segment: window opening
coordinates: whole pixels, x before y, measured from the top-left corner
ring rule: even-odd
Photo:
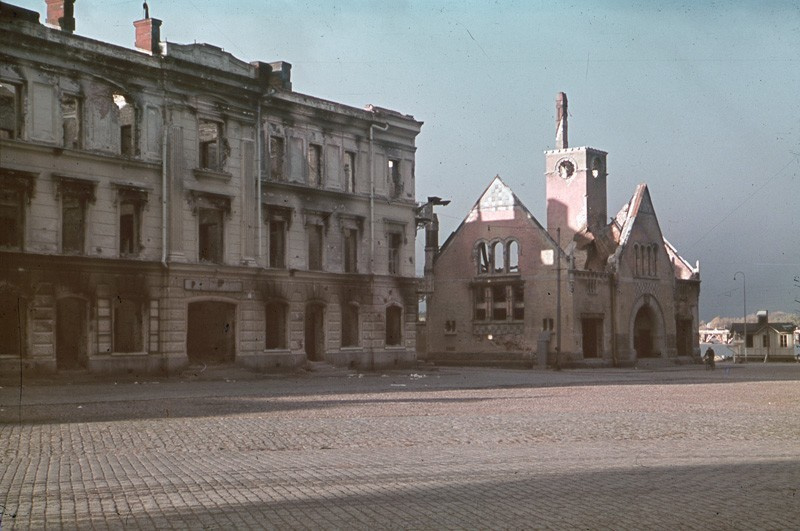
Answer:
[[[114,102],[118,109],[119,113],[120,141],[120,154],[127,157],[132,157],[136,155],[135,142],[135,108],[126,96],[114,92],[113,97]]]
[[[76,95],[70,94],[63,94],[60,103],[61,109],[63,136],[63,147],[73,149],[81,149],[81,109],[80,100]]]
[[[0,81],[0,139],[15,139],[19,137],[21,109],[20,104],[20,90],[19,86]]]
[[[84,254],[86,204],[86,200],[75,194],[67,193],[62,198],[62,252],[69,254]]]
[[[403,191],[403,183],[400,171],[400,161],[395,159],[389,159],[387,164],[389,187],[390,185],[390,195],[394,198],[399,197]]]
[[[494,267],[494,273],[505,273],[505,252],[504,245],[500,242],[496,242],[491,245],[492,252],[492,256]]]
[[[286,304],[278,301],[272,301],[267,304],[265,308],[265,324],[266,328],[265,341],[265,349],[284,349],[288,348],[287,337],[287,319],[288,313]]]
[[[285,181],[284,170],[285,144],[283,137],[270,136],[269,141],[270,169],[270,176],[272,180],[279,181]]]
[[[782,334],[780,337],[780,348],[784,348],[788,347],[788,334]]]
[[[344,268],[345,272],[352,273],[357,272],[358,244],[358,230],[353,228],[344,230]]]
[[[269,223],[269,267],[274,268],[286,268],[286,221],[278,219],[271,219]]]
[[[524,285],[520,284],[516,284],[512,286],[512,292],[513,312],[512,316],[513,320],[524,320],[524,308],[525,310],[524,302]]]
[[[487,305],[486,288],[483,286],[477,286],[474,288],[475,298],[475,320],[483,321],[487,319]]]
[[[200,162],[201,168],[218,171],[222,171],[224,164],[224,159],[222,149],[222,123],[206,120],[199,120],[199,140]]]
[[[402,309],[397,306],[389,306],[386,311],[386,346],[397,346],[401,345],[402,337]]]
[[[129,200],[120,202],[119,221],[120,238],[119,240],[121,256],[134,256],[138,254],[140,249],[140,232],[139,207],[137,203]]]
[[[762,346],[765,348],[769,348],[770,346],[770,338],[768,334],[764,334],[762,337]]]
[[[388,260],[388,266],[389,274],[396,275],[400,273],[400,259],[402,244],[402,234],[398,232],[389,233]]]
[[[24,230],[24,211],[23,194],[20,190],[10,189],[0,189],[0,249],[15,250],[22,250]]]
[[[308,228],[308,269],[311,270],[321,271],[323,269],[322,265],[323,261],[323,225],[310,225]]]
[[[359,345],[359,307],[355,304],[345,304],[342,309],[342,347],[355,347]]]
[[[142,342],[142,313],[141,304],[133,300],[126,298],[122,298],[118,296],[115,300],[114,306],[113,325],[113,351],[122,353],[139,352],[143,351]]]
[[[356,152],[346,151],[345,154],[344,165],[345,187],[345,191],[353,193],[356,191]]]
[[[489,273],[490,267],[490,263],[488,250],[486,242],[479,242],[477,251],[478,255],[478,274],[485,274]]]
[[[508,312],[507,303],[507,286],[492,286],[491,290],[492,300],[492,320],[499,321],[506,321]]]
[[[205,208],[199,208],[199,257],[200,261],[220,264],[223,262],[223,213],[221,209]]]
[[[508,245],[508,271],[511,273],[515,273],[519,272],[519,243],[515,240],[511,240]]]
[[[317,186],[322,186],[322,146],[314,144],[309,144],[308,149],[308,181],[310,185]]]

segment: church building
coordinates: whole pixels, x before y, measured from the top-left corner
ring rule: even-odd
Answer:
[[[645,359],[658,363],[689,362],[699,354],[698,332],[699,264],[692,265],[664,238],[647,184],[638,184],[629,202],[610,218],[607,211],[607,153],[591,147],[570,147],[568,143],[566,94],[558,93],[556,148],[545,152],[547,213],[546,225],[539,222],[498,175],[491,181],[461,224],[440,247],[436,230],[427,230],[425,292],[427,303],[425,358],[438,363],[521,366],[632,366]],[[428,227],[437,226],[434,217]]]

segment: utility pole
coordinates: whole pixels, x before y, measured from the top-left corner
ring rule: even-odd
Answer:
[[[557,370],[561,369],[560,363],[561,345],[561,268],[560,227],[556,229],[557,235],[557,241],[558,245],[556,251],[557,255],[556,262],[557,298],[557,309],[556,322],[557,339],[556,348],[556,361],[555,365]]]

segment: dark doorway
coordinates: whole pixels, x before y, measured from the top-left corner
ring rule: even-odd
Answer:
[[[56,311],[56,362],[58,370],[68,370],[85,369],[87,365],[86,314],[86,303],[82,298],[70,297],[58,300]]]
[[[190,363],[221,364],[233,363],[235,358],[235,304],[212,301],[191,302],[188,307],[187,352]]]
[[[324,305],[316,303],[307,304],[305,318],[305,347],[308,360],[313,361],[323,361],[325,352],[324,343]]]
[[[634,324],[634,347],[637,357],[641,358],[656,357],[657,353],[654,350],[654,322],[653,313],[650,308],[645,306],[640,309],[636,316]]]
[[[597,358],[601,356],[603,345],[603,318],[582,318],[582,334],[583,354],[584,358]]]

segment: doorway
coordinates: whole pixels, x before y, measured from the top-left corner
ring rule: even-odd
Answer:
[[[87,368],[86,301],[76,297],[70,297],[57,300],[56,311],[56,365],[58,370],[79,370]]]
[[[323,361],[325,352],[324,343],[324,305],[317,303],[311,303],[306,306],[305,321],[305,344],[306,354],[309,361]]]
[[[653,312],[648,306],[644,306],[637,313],[634,323],[634,349],[638,358],[648,358],[657,356],[654,347],[655,324]]]
[[[212,301],[191,302],[188,307],[187,346],[187,354],[190,364],[205,364],[216,365],[233,363],[235,359],[235,314],[236,306],[231,303]]]
[[[585,317],[581,319],[582,329],[582,336],[583,354],[584,358],[598,358],[601,356],[603,347],[603,318]]]

